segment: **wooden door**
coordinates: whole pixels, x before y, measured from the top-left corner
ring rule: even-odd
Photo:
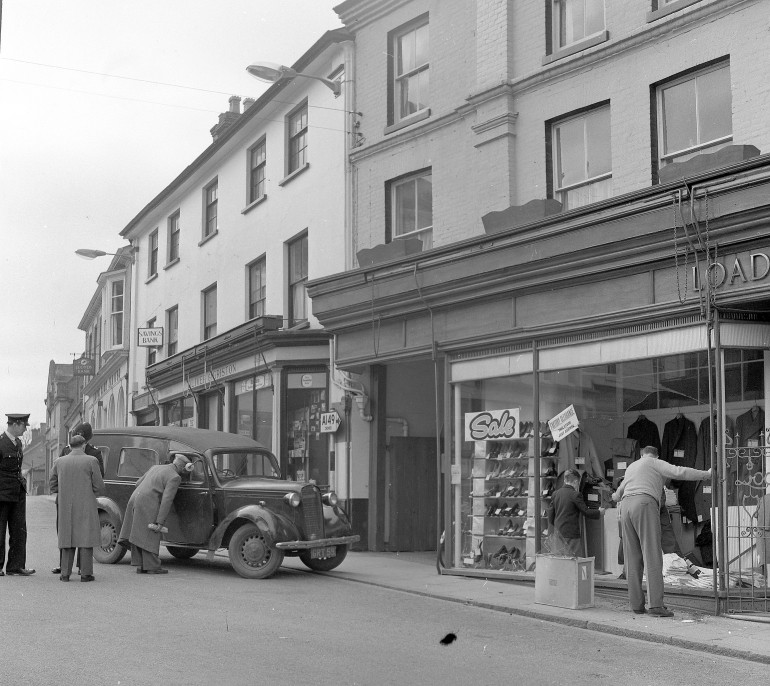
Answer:
[[[436,442],[432,437],[394,437],[389,440],[390,466],[390,487],[389,491],[390,507],[389,550],[401,552],[414,551],[432,551],[436,550],[437,524],[436,512],[437,504]]]

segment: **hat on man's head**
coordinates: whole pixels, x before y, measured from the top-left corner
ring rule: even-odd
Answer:
[[[72,431],[72,435],[80,435],[88,441],[93,437],[93,431],[91,425],[87,421],[76,426]]]
[[[5,414],[8,420],[8,424],[21,423],[25,423],[23,424],[29,425],[29,420],[30,414]]]

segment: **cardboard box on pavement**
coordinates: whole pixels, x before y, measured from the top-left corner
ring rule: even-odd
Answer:
[[[580,558],[573,558],[539,554],[536,558],[535,579],[535,603],[571,609],[582,609],[594,606],[594,557]]]

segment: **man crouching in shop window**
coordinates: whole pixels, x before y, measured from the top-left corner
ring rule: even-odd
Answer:
[[[630,464],[625,473],[624,481],[612,496],[616,502],[623,501],[621,511],[622,537],[630,604],[633,611],[638,614],[646,613],[660,617],[673,617],[673,613],[663,605],[664,586],[663,579],[663,557],[661,541],[660,502],[664,484],[668,479],[692,481],[711,479],[711,470],[701,470],[673,465],[659,459],[658,449],[652,446],[642,448],[640,459]],[[646,567],[649,611],[645,607],[645,599],[641,580]]]

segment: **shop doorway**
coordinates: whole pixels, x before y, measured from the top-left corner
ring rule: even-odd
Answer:
[[[222,392],[216,391],[199,397],[199,420],[198,424],[199,428],[221,431],[223,430],[223,410],[224,402]]]
[[[325,434],[321,433],[320,414],[327,411],[328,403],[328,375],[325,371],[291,372],[286,373],[285,402],[283,416],[284,435],[286,439],[282,457],[282,471],[290,480],[303,481],[312,481],[319,485],[329,486],[329,469],[328,440]]]

